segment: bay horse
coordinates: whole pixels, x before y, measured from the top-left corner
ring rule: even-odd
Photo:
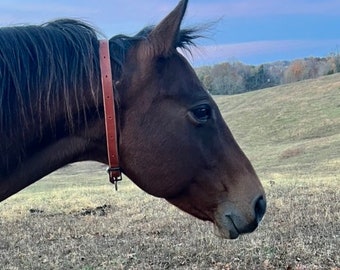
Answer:
[[[122,35],[114,36],[109,40],[110,60],[112,67],[112,83],[115,89],[115,98],[118,144],[121,170],[138,186],[151,195],[163,198],[184,211],[202,220],[214,222],[222,238],[235,239],[241,234],[254,231],[263,217],[266,209],[265,192],[250,162],[236,142],[222,117],[216,104],[208,92],[203,87],[190,64],[177,49],[192,46],[197,35],[196,31],[179,29],[189,1],[183,0],[158,25],[146,28],[133,37]],[[76,20],[63,19],[36,26],[5,27],[0,30],[0,202],[48,174],[70,163],[79,161],[92,160],[108,164],[99,55],[99,34],[89,25]]]

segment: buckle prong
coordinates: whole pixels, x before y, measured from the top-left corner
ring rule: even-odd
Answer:
[[[109,179],[112,184],[114,184],[116,192],[117,190],[118,192],[118,182],[122,180],[121,170],[120,167],[108,167],[107,170],[106,170],[109,175]]]

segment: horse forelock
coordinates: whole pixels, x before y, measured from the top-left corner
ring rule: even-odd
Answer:
[[[122,73],[122,69],[126,59],[127,53],[131,47],[135,46],[135,45],[144,40],[147,40],[149,35],[155,27],[153,26],[147,26],[134,36],[119,35],[115,36],[110,39],[110,43],[111,59],[114,64],[113,68],[114,78],[119,79]],[[191,53],[191,48],[196,46],[195,40],[203,36],[199,34],[205,29],[195,28],[181,29],[174,45],[174,49],[178,48],[183,49]],[[148,54],[147,52],[144,53]]]

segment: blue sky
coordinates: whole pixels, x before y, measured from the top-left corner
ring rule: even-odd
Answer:
[[[196,66],[218,63],[228,61],[240,61],[247,64],[258,64],[282,60],[290,60],[312,56],[317,57],[327,56],[331,52],[340,52],[340,0],[191,0],[188,7],[188,11],[183,24],[189,26],[216,22],[206,34],[209,38],[198,41],[199,47],[194,50],[193,58],[189,60]],[[63,0],[56,1],[35,0],[0,0],[0,26],[5,26],[27,24],[39,24],[58,18],[73,18],[85,20],[93,25],[108,37],[121,33],[133,35],[145,26],[159,22],[177,4],[178,0],[145,0],[141,1],[131,0]]]

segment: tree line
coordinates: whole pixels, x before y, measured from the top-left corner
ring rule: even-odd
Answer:
[[[239,62],[223,63],[212,66],[201,67],[196,69],[199,78],[210,93],[216,95],[229,95],[247,92],[274,86],[314,78],[321,76],[328,75],[340,72],[340,53],[334,53],[329,56],[324,58],[312,57],[290,61],[280,61],[272,63],[259,65],[260,66],[247,65]]]

